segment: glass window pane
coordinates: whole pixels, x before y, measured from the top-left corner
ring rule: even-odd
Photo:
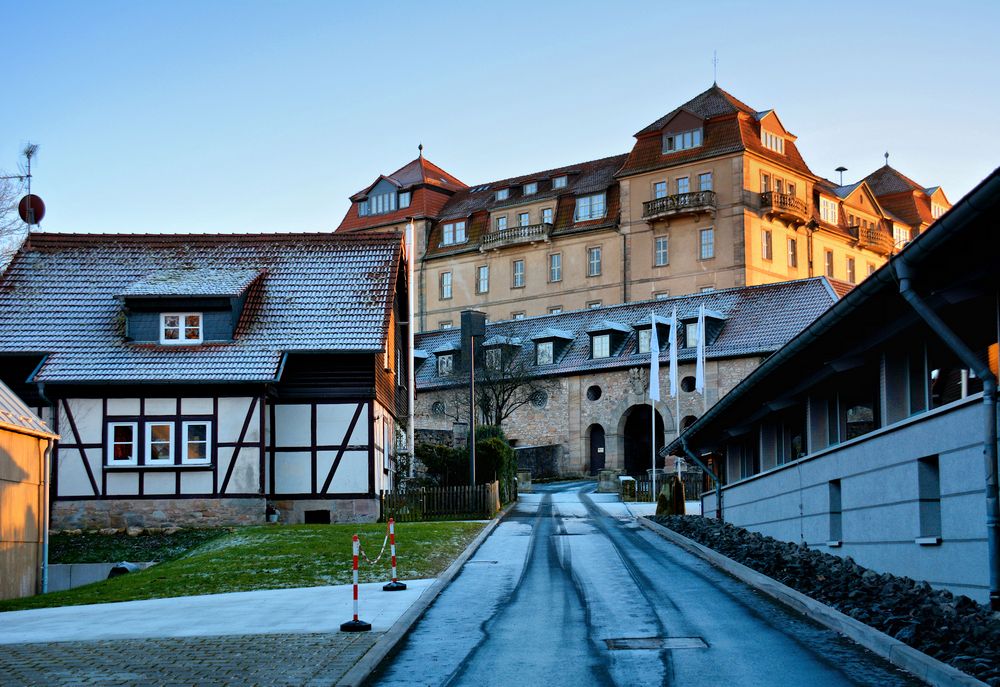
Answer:
[[[178,327],[180,322],[179,316],[175,315],[164,315],[164,327]]]
[[[113,440],[115,443],[122,442],[127,442],[131,443],[133,440],[133,427],[126,425],[118,425],[113,427]]]

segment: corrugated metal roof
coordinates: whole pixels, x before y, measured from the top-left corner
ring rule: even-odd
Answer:
[[[401,238],[392,234],[103,235],[35,233],[0,278],[0,353],[49,352],[34,380],[45,382],[244,382],[273,380],[285,351],[363,352],[383,349],[401,250]],[[125,342],[125,315],[119,293],[162,272],[164,268],[229,273],[222,281],[230,281],[234,270],[242,276],[265,272],[247,291],[247,299],[233,342],[180,347]]]
[[[51,432],[46,424],[33,413],[9,387],[0,382],[0,428],[8,429],[15,432],[48,438],[56,439],[59,437]]]

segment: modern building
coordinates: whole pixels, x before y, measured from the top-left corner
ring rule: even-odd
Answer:
[[[401,228],[411,214],[416,226],[419,331],[456,327],[461,310],[476,307],[494,321],[818,276],[856,284],[876,270],[894,252],[926,228],[949,204],[940,188],[924,189],[886,165],[860,182],[843,187],[814,174],[801,156],[795,138],[773,110],[757,111],[714,85],[636,133],[632,150],[620,155],[468,186],[421,158],[351,197],[352,205],[337,231]]]
[[[507,397],[530,391],[502,427],[517,449],[547,447],[548,471],[563,475],[595,474],[602,469],[614,469],[642,477],[651,466],[653,423],[648,395],[651,329],[655,315],[659,347],[662,399],[655,409],[655,432],[657,449],[702,414],[775,351],[836,302],[838,295],[824,277],[775,284],[725,289],[705,293],[491,323],[476,350],[482,350],[480,386],[494,382]],[[468,345],[462,331],[458,328],[420,334],[416,336],[417,432],[448,432],[468,418]],[[706,314],[706,393],[695,392],[695,364],[698,311],[703,304]],[[678,319],[679,405],[668,397],[669,337],[674,311]],[[502,368],[492,379],[488,371],[499,362]]]
[[[377,493],[393,483],[392,457],[401,418],[406,415],[407,297],[403,247],[397,232],[378,234],[154,235],[31,234],[0,279],[0,377],[62,435],[53,452],[53,522],[56,527],[122,527],[128,525],[202,525],[264,522],[267,503],[277,507],[285,521],[374,520],[378,515]]]
[[[1000,607],[1000,526],[997,496],[997,430],[996,393],[1000,282],[997,266],[1000,244],[996,229],[1000,214],[1000,172],[996,171],[909,245],[762,364],[666,448],[670,453],[715,459],[725,486],[704,496],[705,513],[721,511],[726,522],[848,557],[867,567],[914,578]]]
[[[44,537],[48,528],[49,482],[48,464],[52,442],[58,438],[5,384],[0,383],[0,599],[29,596],[42,591],[42,571],[45,564]]]

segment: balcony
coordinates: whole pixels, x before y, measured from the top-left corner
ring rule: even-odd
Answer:
[[[776,217],[790,224],[795,225],[805,224],[809,219],[808,205],[794,195],[770,191],[760,193],[761,208],[765,214],[772,218]]]
[[[714,191],[699,191],[665,196],[652,200],[643,203],[643,219],[650,220],[658,220],[687,214],[714,213],[716,209],[716,195]]]
[[[480,243],[480,251],[502,248],[508,246],[528,243],[529,244],[548,240],[552,227],[552,223],[539,223],[537,224],[525,225],[510,227],[500,230],[494,230],[483,236]]]
[[[858,246],[883,255],[891,255],[895,249],[895,243],[893,237],[887,232],[881,228],[876,226],[850,226],[848,229],[852,235],[858,242]]]

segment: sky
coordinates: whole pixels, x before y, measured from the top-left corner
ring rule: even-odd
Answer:
[[[127,232],[331,231],[348,208],[348,196],[416,157],[419,142],[427,157],[469,185],[629,151],[635,132],[712,85],[715,50],[719,85],[756,109],[776,109],[814,173],[836,180],[835,167],[846,166],[845,182],[857,180],[883,164],[886,150],[891,165],[925,186],[941,185],[954,203],[1000,163],[1000,1],[890,2],[561,2],[448,3],[242,2],[23,2],[0,0],[7,84],[0,114],[0,170],[16,171],[24,144],[39,143],[32,188],[47,204],[43,230]]]

